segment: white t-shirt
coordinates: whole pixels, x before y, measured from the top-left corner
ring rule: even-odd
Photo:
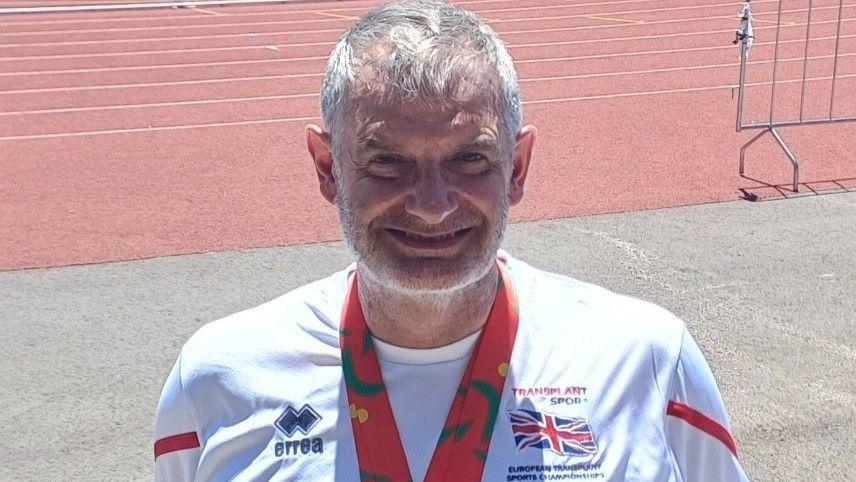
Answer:
[[[374,344],[392,410],[401,436],[401,440],[414,481],[422,481],[425,476],[453,399],[480,333],[480,331],[453,344],[439,348],[422,350],[398,347],[374,339]]]
[[[660,307],[564,277],[540,271],[509,257],[508,266],[520,304],[520,322],[482,480],[491,482],[520,480],[697,481],[735,482],[747,480],[734,453],[727,415],[713,376],[701,352],[680,320]],[[360,481],[341,362],[338,329],[347,283],[347,269],[260,306],[204,326],[185,344],[164,388],[156,418],[156,481]],[[379,348],[384,378],[412,472],[424,472],[468,356],[448,358],[442,348],[437,363],[408,364],[396,347]],[[580,444],[564,443],[562,433],[586,440]]]

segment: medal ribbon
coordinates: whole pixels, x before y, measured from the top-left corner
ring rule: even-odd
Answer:
[[[504,260],[498,262],[499,275],[495,300],[456,393],[430,463],[424,482],[480,481],[499,407],[518,325],[518,304]],[[413,482],[394,417],[384,385],[380,367],[358,297],[356,272],[350,279],[343,309],[340,341],[343,369],[358,460],[361,481],[388,482]]]

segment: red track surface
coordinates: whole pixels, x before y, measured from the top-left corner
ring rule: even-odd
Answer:
[[[351,20],[377,1],[349,1],[219,8],[0,16],[0,269],[89,263],[171,254],[312,242],[339,238],[334,211],[316,192],[313,168],[303,147],[303,125],[318,118],[317,96],[326,55]],[[767,139],[750,150],[749,179],[737,176],[737,150],[754,132],[734,133],[738,52],[732,44],[739,2],[704,0],[689,5],[682,0],[532,1],[480,0],[459,2],[490,20],[516,57],[528,121],[541,129],[525,201],[512,213],[517,221],[733,200],[748,192],[764,196],[782,191],[765,185],[787,185],[791,175],[785,156]],[[783,130],[802,160],[804,191],[854,185],[854,124]],[[837,4],[836,0],[817,0],[812,25],[805,117],[828,115]],[[792,59],[779,64],[776,118],[798,117],[807,2],[787,2],[779,59]],[[777,1],[756,0],[756,43],[751,54],[748,120],[768,117]],[[841,33],[835,115],[856,114],[856,5],[846,5]],[[0,7],[23,3],[0,0]]]

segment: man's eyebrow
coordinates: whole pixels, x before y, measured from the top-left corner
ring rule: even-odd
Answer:
[[[398,145],[385,139],[374,136],[369,136],[358,140],[357,145],[358,151],[387,151],[392,152],[398,150]],[[497,142],[490,138],[480,137],[464,143],[460,145],[456,148],[456,152],[472,151],[495,152],[498,150]]]
[[[395,150],[396,147],[395,144],[388,142],[380,138],[372,136],[360,139],[357,143],[358,150],[369,150],[390,151]]]
[[[483,138],[476,138],[469,142],[463,144],[457,149],[460,151],[474,150],[479,151],[497,151],[497,143],[495,140],[481,137]]]

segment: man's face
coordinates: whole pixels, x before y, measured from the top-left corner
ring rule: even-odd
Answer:
[[[411,107],[403,109],[364,102],[357,104],[357,111],[343,136],[335,187],[335,199],[346,240],[358,256],[362,272],[393,288],[420,291],[442,291],[464,286],[482,278],[493,266],[495,253],[502,241],[509,205],[520,200],[518,195],[510,196],[509,186],[516,164],[513,153],[500,153],[499,119],[490,109],[460,108],[439,110]]]

